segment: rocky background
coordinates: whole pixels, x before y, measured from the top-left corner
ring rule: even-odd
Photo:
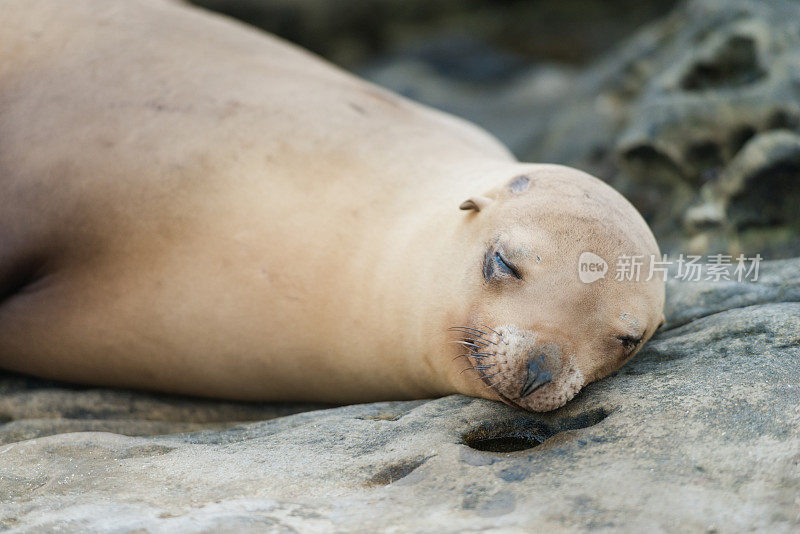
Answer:
[[[342,407],[221,402],[68,385],[0,373],[0,531],[33,532],[101,530],[119,532],[374,532],[553,531],[800,532],[800,258],[764,262],[757,281],[668,282],[667,323],[634,360],[612,376],[586,388],[567,407],[545,414],[524,413],[496,403],[457,396],[434,400],[369,404]],[[522,160],[566,163],[594,173],[624,192],[648,218],[665,252],[756,254],[773,259],[800,254],[800,3],[774,0],[695,0],[684,2],[527,2],[343,0],[198,0],[201,4],[236,15],[291,39],[380,84],[483,125],[508,144]]]

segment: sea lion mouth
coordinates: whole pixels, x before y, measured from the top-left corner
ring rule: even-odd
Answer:
[[[537,337],[535,333],[509,325],[492,328],[487,326],[459,326],[449,329],[460,333],[460,339],[455,341],[467,350],[458,356],[464,358],[470,365],[460,372],[471,372],[498,398],[505,403],[518,408],[534,411],[549,411],[565,404],[583,387],[583,375],[576,366],[574,355],[565,355],[561,347],[553,343],[536,343]]]

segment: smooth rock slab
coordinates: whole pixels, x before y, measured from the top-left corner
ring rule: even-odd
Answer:
[[[206,429],[220,429],[230,427],[246,421],[265,420],[314,409],[331,407],[330,405],[306,403],[251,403],[202,399],[137,391],[115,390],[55,382],[13,373],[0,371],[0,445],[60,433],[80,431],[100,431],[121,433],[132,436],[177,433]]]
[[[509,532],[536,530],[571,531],[579,530],[733,532],[748,530],[797,533],[800,524],[800,259],[762,264],[760,280],[754,283],[669,282],[668,293],[670,323],[618,374],[588,387],[564,408],[545,414],[524,413],[493,402],[457,396],[427,401],[375,403],[308,412],[233,428],[147,438],[99,432],[62,434],[0,445],[0,526],[14,531],[93,530],[126,532],[267,531],[330,532],[360,530],[447,532],[487,529]]]

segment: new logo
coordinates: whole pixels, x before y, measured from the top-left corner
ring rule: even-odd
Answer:
[[[608,270],[608,264],[603,258],[591,252],[582,252],[579,258],[578,265],[578,274],[581,281],[586,284],[592,283],[604,277]]]

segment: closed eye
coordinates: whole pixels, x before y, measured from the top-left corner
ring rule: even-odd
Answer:
[[[517,278],[522,279],[517,269],[504,259],[497,251],[494,255],[494,260],[500,270]]]
[[[620,341],[627,353],[631,351],[642,342],[643,335],[638,336],[624,335],[619,335],[615,338]]]
[[[522,279],[522,278],[517,268],[502,256],[501,252],[489,250],[484,259],[483,272],[485,279],[489,280],[493,278],[501,278],[505,276],[511,276],[517,279]]]

